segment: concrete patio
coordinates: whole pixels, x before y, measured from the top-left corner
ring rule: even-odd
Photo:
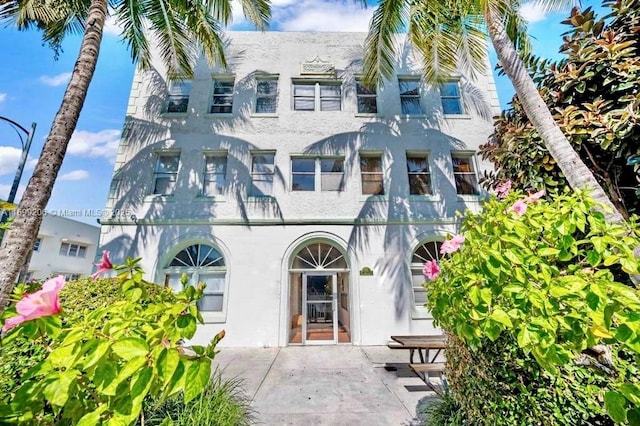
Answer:
[[[256,414],[256,423],[270,425],[404,425],[415,424],[416,407],[421,399],[435,394],[407,368],[408,351],[391,350],[384,346],[365,347],[345,345],[331,346],[293,346],[282,348],[222,348],[215,361],[227,377],[242,377],[245,391]],[[385,364],[399,366],[398,371],[387,371]]]

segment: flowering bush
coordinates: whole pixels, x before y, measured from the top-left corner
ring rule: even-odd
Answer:
[[[169,298],[163,296],[150,298],[147,290],[153,285],[144,281],[137,260],[128,259],[126,265],[114,267],[119,273],[121,300],[68,316],[63,303],[57,303],[61,286],[61,277],[45,283],[42,290],[24,297],[4,313],[6,334],[2,341],[3,346],[25,336],[34,339],[46,335],[49,346],[48,354],[20,378],[20,383],[10,397],[0,402],[0,423],[73,424],[84,425],[107,424],[131,424],[140,416],[143,399],[148,396],[160,402],[181,393],[186,401],[190,401],[205,388],[211,374],[211,361],[216,355],[215,346],[225,334],[220,332],[207,347],[195,346],[189,351],[181,345],[195,333],[197,322],[202,320],[195,303],[202,294],[203,288],[186,287],[183,292]],[[26,310],[32,305],[47,306],[34,316],[32,310]],[[59,314],[54,315],[56,303],[59,307]]]
[[[637,374],[640,356],[640,292],[630,283],[629,274],[640,274],[640,265],[632,252],[640,243],[638,227],[635,222],[624,225],[607,223],[598,206],[584,191],[569,194],[558,195],[548,202],[541,200],[542,192],[526,196],[516,192],[506,195],[504,201],[493,198],[485,204],[482,213],[465,216],[461,231],[465,241],[454,250],[448,245],[452,254],[440,263],[437,278],[426,285],[429,307],[437,323],[469,348],[468,356],[482,357],[482,349],[499,340],[504,350],[511,341],[521,356],[532,357],[548,376],[559,378],[568,365],[580,364],[595,368],[606,381],[603,387],[585,387],[582,391],[592,396],[592,408],[602,406],[615,422],[640,421],[640,382]],[[523,359],[512,368],[533,371],[534,367]]]

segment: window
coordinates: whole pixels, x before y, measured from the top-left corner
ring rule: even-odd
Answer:
[[[384,195],[384,191],[382,167],[382,157],[379,155],[361,155],[360,162],[362,189],[362,193],[366,195]]]
[[[40,250],[42,239],[40,238],[36,238],[33,245],[33,251],[35,252],[39,252]]]
[[[170,195],[174,193],[179,163],[180,154],[158,154],[154,175],[154,183],[153,194],[166,195]]]
[[[452,81],[450,82],[446,82],[440,85],[441,100],[444,114],[461,114],[463,113],[459,83],[458,81]]]
[[[213,196],[223,194],[225,189],[226,170],[227,162],[227,153],[212,153],[210,154],[205,154],[205,164],[203,180],[203,196]]]
[[[233,98],[234,80],[214,80],[214,86],[212,103],[210,107],[210,113],[232,114]]]
[[[331,81],[329,82],[304,82],[294,83],[293,88],[293,109],[297,111],[313,111],[317,110],[324,111],[341,111],[341,82],[337,81]]]
[[[401,109],[402,114],[411,115],[419,115],[423,114],[422,107],[420,101],[420,80],[399,80],[399,84]]]
[[[81,278],[81,274],[77,273],[69,273],[60,272],[52,274],[55,276],[62,275],[63,275],[66,281],[70,281],[77,280]]]
[[[277,92],[278,78],[261,78],[257,79],[256,92],[256,113],[275,113],[277,108]]]
[[[415,307],[423,307],[427,301],[426,289],[421,285],[428,279],[424,276],[422,271],[425,263],[430,260],[440,260],[440,248],[443,242],[439,241],[429,241],[419,245],[413,254],[411,262],[412,285]]]
[[[344,177],[344,160],[341,158],[292,158],[292,182],[291,191],[314,191],[318,189],[316,182],[320,182],[320,191],[341,191]],[[319,180],[317,178],[319,173]]]
[[[410,193],[412,195],[432,195],[430,170],[427,156],[423,154],[407,154],[407,168]]]
[[[191,81],[187,80],[183,81],[171,81],[169,87],[169,92],[167,106],[167,113],[186,113],[188,109],[188,104],[191,87]]]
[[[474,156],[471,154],[460,154],[452,153],[452,160],[457,193],[463,195],[479,195],[474,163]]]
[[[357,113],[377,113],[377,104],[376,91],[370,89],[363,85],[363,84],[360,80],[356,80],[357,109]]]
[[[273,196],[273,183],[275,168],[275,153],[267,153],[261,152],[259,153],[252,153],[252,161],[251,172],[252,184],[249,192],[249,196],[259,197],[262,196]]]
[[[63,242],[60,247],[59,254],[63,256],[85,258],[86,254],[87,246],[82,245],[78,244]]]
[[[182,290],[182,284],[180,280],[182,274],[186,274],[188,278],[187,285],[196,285],[200,283],[206,284],[203,297],[198,302],[198,308],[204,312],[223,312],[226,274],[226,268],[224,258],[220,252],[213,246],[205,244],[194,244],[180,251],[171,261],[165,270],[165,286],[169,287],[176,291]]]

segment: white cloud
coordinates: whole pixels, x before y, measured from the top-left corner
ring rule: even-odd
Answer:
[[[116,22],[116,17],[115,19],[114,15],[110,15],[107,19],[105,23],[104,29],[103,31],[105,35],[116,36],[120,36],[122,32],[123,28],[119,26]]]
[[[6,100],[7,94],[5,93],[0,93],[0,103],[1,103]]]
[[[520,4],[520,13],[523,18],[530,23],[542,21],[546,18],[546,14],[545,10],[541,7],[537,1]]]
[[[72,74],[71,72],[66,72],[54,76],[50,76],[44,75],[39,78],[40,82],[50,86],[58,86],[66,84],[69,80]]]
[[[12,184],[0,184],[0,199],[5,200],[7,200],[11,189]],[[19,185],[18,188],[14,202],[15,203],[17,204],[21,199],[25,189],[25,185]]]
[[[67,152],[72,155],[88,157],[103,157],[113,163],[115,160],[120,140],[121,131],[114,129],[107,129],[97,132],[93,132],[80,130],[74,132],[70,141]]]
[[[66,173],[61,175],[56,179],[59,181],[75,181],[88,179],[90,175],[88,171],[82,169],[78,169]]]
[[[0,146],[0,176],[10,174],[15,176],[22,153],[22,151],[20,148],[8,146]],[[28,156],[25,166],[25,170],[29,170],[36,166],[35,165],[38,160]]]

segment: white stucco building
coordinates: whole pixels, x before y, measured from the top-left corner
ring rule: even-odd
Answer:
[[[100,228],[96,226],[77,221],[66,217],[49,214],[44,216],[35,241],[27,272],[24,281],[31,279],[37,279],[41,280],[52,276],[63,275],[70,280],[88,276],[92,273],[95,257],[100,235]]]
[[[396,75],[373,93],[359,83],[365,33],[337,33],[233,32],[228,34],[228,69],[210,68],[202,58],[191,81],[170,81],[158,60],[152,72],[134,74],[126,121],[107,206],[114,216],[102,220],[101,246],[118,262],[128,256],[141,256],[148,279],[176,287],[181,273],[188,272],[192,283],[200,281],[209,284],[201,305],[207,325],[200,327],[194,340],[207,341],[221,329],[226,329],[225,346],[284,346],[292,344],[347,343],[360,345],[385,344],[391,334],[437,334],[424,304],[422,262],[437,254],[437,243],[456,230],[456,211],[478,208],[482,191],[478,186],[478,175],[491,166],[475,156],[479,145],[486,142],[499,106],[490,67],[474,81],[462,75],[443,86],[429,86],[420,79],[420,65],[408,47],[403,48]]]

